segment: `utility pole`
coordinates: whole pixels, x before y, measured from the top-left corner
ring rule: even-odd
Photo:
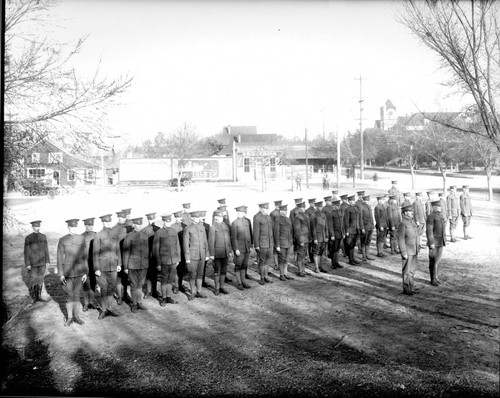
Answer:
[[[362,105],[364,100],[362,96],[362,77],[361,74],[359,78],[355,78],[355,80],[359,80],[360,84],[360,98],[358,102],[359,102],[360,110],[359,125],[360,133],[360,140],[361,140],[360,144],[361,152],[360,157],[361,155],[360,166],[360,179],[363,180],[364,178],[364,144],[362,124],[363,119],[362,117],[363,107]]]

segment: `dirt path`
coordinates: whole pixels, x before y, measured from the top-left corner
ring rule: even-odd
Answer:
[[[146,301],[149,311],[132,314],[126,304],[120,305],[121,317],[98,320],[95,309],[84,314],[85,325],[63,326],[62,295],[56,276],[50,273],[46,276],[44,295],[50,301],[29,306],[22,268],[23,234],[3,236],[3,294],[11,319],[3,330],[3,394],[146,395],[272,395],[409,396],[447,396],[451,395],[494,396],[498,393],[499,359],[499,233],[498,204],[480,202],[470,233],[475,239],[446,245],[442,268],[442,285],[435,287],[428,284],[427,249],[420,254],[416,282],[421,294],[409,297],[401,294],[401,265],[399,256],[390,256],[355,267],[347,265],[342,270],[331,270],[327,261],[328,274],[314,274],[309,267],[309,277],[281,283],[275,276],[273,284],[262,286],[251,280],[251,290],[239,291],[230,284],[230,294],[189,301],[185,295],[176,295],[179,305],[160,307],[154,298]],[[51,220],[46,230],[51,249],[57,245],[57,232]],[[46,201],[44,211],[54,210],[58,203]],[[101,204],[90,203],[86,205],[96,211]],[[249,273],[256,279],[255,265]]]

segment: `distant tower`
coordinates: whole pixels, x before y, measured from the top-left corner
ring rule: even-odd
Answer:
[[[392,102],[388,99],[385,104],[385,106],[380,108],[380,128],[383,130],[388,130],[392,128],[396,123],[397,117],[396,108]]]

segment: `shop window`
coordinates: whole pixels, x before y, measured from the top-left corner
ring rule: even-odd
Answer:
[[[28,178],[44,178],[45,176],[45,169],[43,168],[29,168],[28,171]]]
[[[244,171],[245,173],[249,173],[250,171],[250,159],[248,158],[244,158]]]

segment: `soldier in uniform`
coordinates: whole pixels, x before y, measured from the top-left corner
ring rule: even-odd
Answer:
[[[432,204],[431,204],[434,199],[435,192],[433,191],[428,191],[427,194],[427,200],[425,203],[425,220],[432,211]]]
[[[146,293],[144,298],[148,298],[152,296],[158,298],[157,284],[158,282],[158,272],[157,267],[156,260],[153,254],[153,242],[155,233],[160,229],[154,222],[156,217],[156,213],[149,213],[145,215],[149,224],[142,229],[142,232],[148,236],[149,252],[149,264],[146,276]]]
[[[421,192],[416,192],[416,196],[415,200],[413,204],[414,212],[414,219],[417,225],[419,232],[420,237],[424,232],[425,230],[425,219],[426,221],[424,205],[421,200],[422,194]],[[424,246],[420,247],[424,249]]]
[[[127,234],[133,230],[132,226],[127,223],[127,209],[120,211],[116,213],[118,220],[117,224],[112,228],[115,232],[118,240],[120,249],[121,262],[123,265],[123,242]],[[121,305],[124,300],[127,301],[127,297],[128,277],[125,273],[123,267],[118,271],[116,286],[117,304]]]
[[[259,284],[263,285],[266,283],[273,283],[268,277],[269,267],[272,263],[273,259],[272,255],[274,243],[273,234],[273,224],[271,218],[267,213],[269,208],[269,203],[259,203],[259,211],[253,218],[253,223],[254,245],[257,255],[260,278]]]
[[[237,281],[237,289],[242,290],[245,288],[249,289],[251,286],[245,283],[245,277],[248,266],[248,262],[253,242],[252,228],[250,220],[246,216],[247,210],[247,206],[240,206],[235,208],[237,215],[237,219],[231,223],[231,241],[234,254],[235,273]]]
[[[402,263],[403,294],[412,295],[416,293],[414,289],[414,276],[417,266],[417,258],[420,248],[420,235],[416,224],[413,217],[413,206],[409,205],[401,209],[403,216],[402,220],[397,230],[398,242],[401,251]]]
[[[450,234],[451,242],[456,242],[455,231],[460,213],[460,209],[458,200],[456,196],[456,186],[452,185],[454,186],[450,186],[450,192],[446,199],[447,205],[447,209],[448,213],[447,214],[450,225]]]
[[[63,326],[69,326],[74,322],[81,325],[85,323],[80,319],[80,297],[82,292],[83,286],[87,278],[88,270],[86,259],[86,251],[85,238],[76,232],[76,228],[78,224],[79,219],[71,219],[66,221],[68,228],[68,234],[59,239],[57,250],[57,266],[63,288],[67,296],[66,306],[67,312],[67,317]]]
[[[354,250],[358,236],[358,234],[361,230],[360,225],[360,214],[357,210],[355,203],[355,197],[356,196],[352,195],[347,197],[349,205],[346,209],[344,215],[345,247],[346,252],[348,253],[349,261],[349,265],[357,265],[361,264],[355,259]]]
[[[314,213],[315,213],[316,209],[315,205],[316,199],[312,198],[308,200],[309,206],[310,207],[305,210],[305,214],[309,219],[309,221]],[[309,261],[310,263],[314,263],[313,245],[311,240],[308,245],[308,251]]]
[[[324,250],[328,241],[327,218],[326,214],[322,211],[323,205],[322,201],[315,202],[316,210],[310,217],[310,226],[312,246],[313,259],[315,266],[315,273],[323,272],[327,272],[322,266],[321,261]]]
[[[190,225],[192,221],[190,212],[191,204],[189,203],[186,203],[182,204],[183,209],[182,212],[182,223],[186,225],[186,226]]]
[[[369,260],[373,260],[374,258],[369,256],[369,252],[372,234],[373,234],[374,225],[373,214],[372,209],[369,203],[370,199],[370,195],[364,195],[361,210],[361,215],[360,219],[361,225],[361,234],[360,238],[363,258],[364,261]]]
[[[33,302],[44,302],[45,300],[41,296],[42,287],[44,282],[44,277],[46,270],[50,263],[47,239],[45,235],[40,232],[41,220],[31,221],[33,232],[25,238],[24,253],[24,257],[25,265],[29,275],[29,292]]]
[[[387,216],[388,228],[390,239],[390,247],[392,255],[401,252],[398,248],[397,233],[398,228],[400,223],[402,219],[402,215],[401,210],[397,205],[396,196],[392,195],[389,198],[389,204],[387,208]],[[411,206],[411,203],[407,205],[403,205],[403,207]]]
[[[208,243],[209,232],[210,228],[210,224],[206,223],[206,211],[200,211],[201,215],[201,221],[200,221],[203,226],[205,230],[207,241]],[[208,260],[207,259],[204,263],[203,269],[202,282],[202,287],[208,288],[209,286],[206,282],[205,277],[206,279],[206,270],[208,262]]]
[[[181,246],[181,260],[177,266],[176,270],[175,281],[173,285],[173,293],[176,294],[180,291],[185,293],[186,291],[183,285],[183,280],[184,276],[187,271],[185,261],[183,249],[183,232],[186,226],[182,221],[182,217],[183,211],[178,211],[173,213],[175,221],[171,226],[178,234],[180,246]]]
[[[85,252],[86,253],[85,258],[87,262],[88,275],[83,285],[83,292],[84,300],[83,311],[86,312],[90,308],[97,308],[97,305],[95,303],[95,293],[96,281],[93,264],[93,240],[96,234],[94,230],[94,218],[88,218],[83,220],[85,227],[85,232],[81,234],[85,239],[85,243],[86,247]]]
[[[132,313],[136,313],[138,309],[143,310],[147,310],[142,301],[143,296],[142,292],[142,288],[145,283],[150,261],[149,236],[149,231],[145,231],[142,227],[143,217],[132,218],[133,230],[124,237],[123,250],[123,269],[125,274],[128,275],[129,280],[132,303],[131,309]]]
[[[217,209],[213,212],[212,221],[212,226],[215,221],[215,217],[217,212],[222,212],[223,216],[223,221],[230,228],[231,224],[228,211],[227,212],[227,208],[226,199],[224,198],[216,200],[218,201],[218,205]]]
[[[274,220],[280,216],[280,207],[282,204],[282,200],[276,200],[278,201],[274,201],[275,207],[275,208],[270,214],[271,219],[274,225]],[[274,270],[279,270],[279,255],[275,247],[273,250],[274,266]]]
[[[345,236],[343,228],[343,213],[340,208],[340,200],[334,200],[332,203],[332,211],[326,214],[327,219],[326,219],[328,234],[328,253],[331,260],[331,267],[334,269],[343,268],[338,261],[338,252],[339,252],[342,240]]]
[[[294,198],[295,205],[294,209],[291,210],[290,213],[289,217],[293,224],[293,220],[296,214],[297,213],[299,212],[299,208],[298,203],[299,205],[302,201],[302,198],[296,198],[295,200]]]
[[[188,297],[191,302],[195,297],[200,298],[208,298],[202,291],[202,277],[204,264],[209,258],[208,244],[205,229],[201,222],[202,215],[200,211],[194,211],[190,213],[191,217],[191,224],[186,227],[183,232],[183,249],[190,280],[191,295]]]
[[[393,180],[391,181],[392,185],[392,186],[388,191],[389,196],[395,196],[396,199],[395,200],[396,205],[398,208],[399,209],[402,204],[401,203],[401,196],[400,192],[397,187],[398,180]]]
[[[287,212],[287,205],[280,205],[280,215],[274,219],[273,224],[274,247],[278,254],[280,275],[280,281],[292,280],[293,278],[288,275],[288,256],[293,244],[293,233],[292,224],[290,218],[286,216]]]
[[[181,248],[179,238],[179,234],[177,230],[171,227],[172,217],[169,213],[168,215],[161,216],[162,220],[162,227],[155,232],[153,239],[153,255],[156,264],[161,286],[161,298],[160,306],[166,306],[166,304],[178,304],[172,297],[173,289],[173,284],[175,283],[176,269],[181,259]]]
[[[355,203],[356,210],[359,214],[359,219],[358,221],[361,226],[362,221],[361,219],[362,211],[362,207],[364,202],[363,199],[364,194],[365,196],[365,191],[358,191],[357,194],[358,195],[358,199]],[[365,261],[364,256],[361,244],[362,244],[362,240],[364,239],[364,234],[360,228],[358,232],[358,238],[357,243],[358,249],[358,253],[359,255],[360,253]]]
[[[443,217],[441,213],[440,202],[436,201],[432,203],[433,211],[427,219],[426,228],[427,240],[427,244],[429,247],[429,269],[431,281],[431,285],[438,286],[440,283],[438,275],[439,267],[444,247],[446,243],[446,240]]]
[[[340,196],[341,202],[340,207],[340,211],[342,226],[344,225],[343,221],[344,219],[344,215],[346,210],[349,205],[347,200],[348,194],[344,194]],[[344,237],[340,245],[342,251],[343,257],[347,257],[348,255],[345,249],[345,240],[344,242],[345,236],[345,230],[344,232]]]
[[[113,293],[116,287],[117,279],[117,272],[121,270],[121,266],[122,262],[120,249],[118,232],[111,228],[111,214],[100,216],[100,218],[103,223],[103,229],[95,235],[93,247],[93,263],[98,286],[100,287],[101,295],[101,312],[98,319],[103,319],[106,315],[116,316],[120,315],[112,309]]]
[[[339,199],[338,197],[338,193],[339,191],[335,189],[336,190],[332,190],[332,196],[331,200],[332,202],[337,200]]]
[[[402,203],[401,203],[399,208],[405,207],[409,205],[412,205],[411,198],[411,192],[405,192],[403,195],[403,199]],[[397,205],[397,201],[396,199],[396,203]]]
[[[469,188],[467,185],[463,185],[462,190],[464,191],[460,197],[460,210],[462,218],[463,224],[464,240],[471,239],[467,232],[467,229],[470,225],[470,220],[472,216],[472,207],[471,200],[469,194]]]
[[[294,217],[293,222],[294,250],[297,254],[297,266],[298,270],[297,275],[301,277],[306,277],[305,270],[304,260],[307,255],[308,251],[308,247],[310,240],[310,223],[308,218],[305,213],[305,202],[301,202],[297,204],[299,210]]]
[[[208,240],[208,246],[210,257],[213,263],[215,288],[214,295],[224,294],[228,294],[228,292],[225,288],[225,276],[227,272],[228,260],[232,253],[231,239],[230,234],[230,228],[223,221],[223,212],[215,212],[214,222],[212,226],[210,226]]]
[[[377,257],[386,257],[383,253],[383,247],[385,243],[388,230],[388,207],[385,202],[385,194],[377,196],[378,203],[374,210],[375,222],[375,226],[377,233],[376,248],[377,246]]]

